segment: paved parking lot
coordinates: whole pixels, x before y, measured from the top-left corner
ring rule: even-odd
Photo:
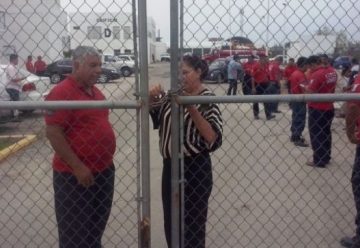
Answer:
[[[289,122],[291,114],[286,103],[282,103],[280,109],[284,112],[274,121],[266,122],[264,117],[255,123],[252,118],[251,104],[220,104],[224,120],[224,143],[222,148],[213,154],[214,168],[214,187],[210,205],[208,228],[208,247],[339,247],[338,240],[343,234],[351,234],[353,230],[353,201],[349,182],[354,146],[349,145],[345,137],[343,119],[335,119],[333,126],[333,161],[327,170],[320,171],[302,166],[311,155],[311,149],[298,149],[289,142]],[[39,136],[36,142],[0,163],[0,247],[55,247],[57,238],[56,227],[54,215],[51,180],[52,176],[51,163],[52,151],[44,135],[44,126],[41,111],[27,116],[22,123],[9,123],[0,126],[0,133],[25,134],[31,133]],[[112,110],[111,120],[118,135],[117,142],[119,150],[115,158],[118,169],[117,174],[117,190],[110,220],[104,239],[105,247],[137,247],[136,182],[135,150],[136,144],[135,110]],[[165,247],[160,189],[162,162],[157,145],[158,139],[156,131],[150,130],[151,200],[151,227],[152,247],[161,248]],[[133,99],[134,87],[134,77],[99,86],[108,98],[114,100]],[[159,83],[169,88],[169,63],[159,63],[149,67],[149,84]],[[219,95],[224,95],[228,85],[208,84]],[[299,236],[293,235],[299,232]]]

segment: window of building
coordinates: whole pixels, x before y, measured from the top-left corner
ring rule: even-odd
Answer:
[[[131,31],[130,26],[124,26],[124,40],[131,39]]]
[[[90,39],[100,39],[102,38],[101,31],[102,31],[100,26],[89,26],[87,29],[87,38]]]
[[[80,30],[80,26],[73,26],[73,29],[76,30]]]
[[[4,30],[6,29],[5,22],[5,13],[4,11],[0,11],[0,30]]]
[[[120,39],[120,26],[113,26],[113,35],[114,39]]]
[[[121,49],[114,49],[114,55],[120,55],[121,53]]]

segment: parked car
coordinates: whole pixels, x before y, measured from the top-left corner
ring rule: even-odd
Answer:
[[[118,56],[107,54],[103,54],[103,64],[109,64],[119,72],[123,75],[121,76],[127,77],[132,76],[130,75],[134,73],[135,65],[135,61],[131,59],[132,58],[127,56],[129,55],[126,55],[125,59]]]
[[[221,83],[227,81],[227,59],[225,58],[219,58],[215,60],[209,65],[209,68],[207,76],[205,79],[205,80],[214,82],[219,83]]]
[[[68,73],[69,75],[72,71],[72,60],[70,59],[62,59],[48,65],[47,68],[46,75],[48,75],[52,84],[55,84],[59,82],[65,78]],[[114,80],[117,79],[121,77],[121,73],[116,70],[116,68],[115,68],[110,65],[103,65],[102,68],[102,73],[98,79],[98,83],[106,83],[110,81],[110,80]]]
[[[130,61],[134,62],[135,60],[135,56],[131,54],[119,54],[121,55],[117,55],[115,56],[122,60],[126,61]]]
[[[333,67],[337,69],[341,69],[345,67],[351,67],[351,58],[348,56],[340,56],[336,58],[333,63]]]
[[[21,87],[20,97],[20,101],[42,101],[47,94],[50,88],[50,81],[48,77],[42,77],[32,74],[24,69],[19,69],[18,74],[23,77],[26,76],[25,80],[20,81]],[[0,101],[10,101],[10,98],[8,94],[5,89],[6,85],[5,84],[6,77],[5,72],[7,65],[0,65]],[[5,116],[9,116],[12,112],[8,110],[0,110],[0,118]],[[31,112],[34,110],[25,110],[21,112]]]
[[[170,62],[170,58],[171,60],[170,55],[171,54],[165,53],[161,54],[160,55],[160,61],[163,62]]]
[[[227,82],[228,78],[227,71],[227,65],[231,58],[232,57],[228,57],[226,58],[219,58],[213,61],[209,66],[209,70],[205,79],[207,81],[214,82],[218,83]],[[244,63],[247,62],[249,56],[240,56],[239,59],[240,63]],[[239,72],[239,80],[240,78],[241,72],[240,74]]]

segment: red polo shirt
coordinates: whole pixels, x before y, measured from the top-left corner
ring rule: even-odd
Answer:
[[[48,111],[45,116],[45,121],[47,125],[58,125],[63,128],[66,138],[72,149],[79,158],[93,172],[98,172],[102,171],[112,164],[116,146],[115,134],[109,121],[109,111],[106,109],[60,109],[53,111]],[[46,98],[47,101],[62,100],[82,100],[87,101],[92,100],[105,100],[104,96],[97,87],[93,86],[92,90],[93,94],[88,94],[82,87],[78,85],[72,77],[69,77],[54,87]],[[55,153],[53,160],[53,169],[60,172],[72,172],[71,168]]]
[[[353,84],[360,84],[360,74],[357,74],[355,77]]]
[[[295,72],[297,70],[297,66],[295,65],[289,65],[285,67],[284,72],[284,77],[285,79],[289,79],[293,72]]]
[[[355,84],[355,83],[352,85],[350,93],[360,93],[360,80],[359,82]],[[357,131],[357,135],[356,135],[360,140],[360,118],[358,118],[356,122]],[[360,107],[360,101],[353,100],[353,101],[348,102],[348,105],[358,105],[356,106]],[[358,77],[359,79],[359,76]]]
[[[291,94],[302,94],[304,93],[303,88],[300,87],[300,84],[306,85],[307,83],[306,77],[304,72],[300,70],[295,70],[291,75],[289,78],[290,86],[290,90]]]
[[[27,61],[26,63],[26,67],[27,71],[31,72],[32,73],[36,72],[35,71],[33,63],[31,61]]]
[[[312,91],[317,94],[325,94],[334,93],[335,91],[336,84],[337,80],[337,74],[335,70],[330,66],[326,67],[319,67],[314,70],[310,75],[308,88]],[[333,102],[308,102],[308,106],[314,109],[321,110],[325,110],[323,111],[334,109]]]
[[[264,83],[268,83],[269,79],[269,75],[268,66],[266,65],[261,65],[261,64],[257,62],[254,66],[253,69],[252,76],[255,82],[255,83],[259,84]]]
[[[243,68],[246,74],[251,75],[254,67],[254,65],[257,63],[254,61],[251,62],[249,61],[243,64]]]
[[[274,81],[279,82],[279,81],[281,78],[281,70],[278,62],[274,61],[269,63],[269,79],[270,81]]]

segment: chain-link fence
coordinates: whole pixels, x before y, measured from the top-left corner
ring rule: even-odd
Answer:
[[[0,2],[1,62],[0,71],[3,75],[9,60],[9,54],[19,54],[19,73],[28,77],[27,58],[31,56],[33,65],[40,55],[49,68],[44,72],[34,65],[34,73],[39,75],[22,81],[20,96],[20,104],[0,106],[1,121],[0,128],[1,161],[0,166],[0,247],[58,247],[58,229],[55,216],[52,163],[53,150],[45,136],[43,116],[44,109],[63,108],[62,104],[50,108],[37,102],[71,71],[70,56],[77,45],[93,45],[102,55],[102,79],[97,86],[109,101],[102,106],[111,109],[110,120],[116,134],[117,144],[114,159],[116,169],[114,198],[111,212],[102,241],[103,247],[147,247],[148,226],[143,217],[149,217],[148,209],[151,201],[151,247],[167,247],[164,235],[161,195],[161,181],[162,159],[159,154],[157,132],[150,131],[150,147],[146,146],[147,124],[143,115],[147,107],[141,100],[147,101],[147,84],[162,83],[165,89],[177,90],[178,66],[177,61],[155,63],[160,54],[167,52],[163,42],[155,42],[158,17],[147,19],[144,14],[145,3],[132,1],[85,2],[61,1],[27,1],[8,0]],[[290,142],[292,113],[288,103],[296,98],[280,98],[279,112],[273,120],[267,120],[261,103],[259,119],[254,119],[252,104],[264,98],[259,97],[241,98],[221,98],[219,105],[223,121],[223,145],[212,154],[213,183],[206,224],[206,247],[339,247],[340,237],[354,234],[355,209],[350,180],[355,148],[346,138],[344,119],[335,117],[331,126],[332,140],[331,160],[325,169],[313,168],[304,164],[312,158],[312,147],[299,147]],[[197,54],[213,65],[215,60],[225,63],[227,57],[239,54],[243,64],[252,55],[256,60],[263,55],[283,57],[282,70],[289,59],[325,53],[334,60],[340,82],[342,68],[351,64],[351,58],[359,55],[359,3],[355,1],[220,1],[170,1],[170,16],[172,45],[171,58],[189,52]],[[204,85],[219,97],[227,94],[226,74],[223,69],[212,68]],[[15,107],[24,110],[20,115],[21,122],[14,122],[10,111]],[[11,100],[1,85],[0,96],[1,101]],[[288,95],[287,85],[281,80],[281,94]],[[340,102],[337,98],[335,114],[341,117]],[[303,136],[309,144],[309,132],[306,126]],[[150,167],[151,193],[146,181]],[[151,154],[149,167],[146,160],[146,152]],[[172,227],[174,234],[179,230],[175,223]],[[236,94],[242,94],[240,83]],[[156,14],[148,13],[148,18]],[[18,141],[18,145],[8,146]],[[6,151],[14,151],[9,156]],[[345,57],[343,61],[336,57]]]

